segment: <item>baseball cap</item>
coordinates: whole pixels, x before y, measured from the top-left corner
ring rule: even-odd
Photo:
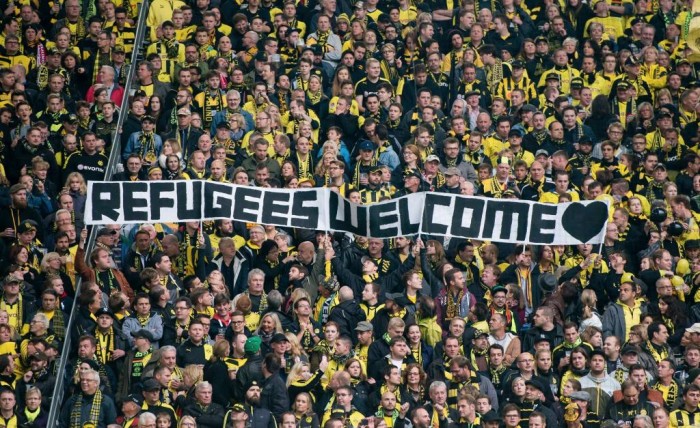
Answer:
[[[367,140],[363,140],[360,144],[358,148],[360,149],[358,150],[373,151],[375,148],[375,146],[371,141]]]

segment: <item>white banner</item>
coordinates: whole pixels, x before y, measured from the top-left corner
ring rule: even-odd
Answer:
[[[444,236],[502,242],[568,245],[584,243],[598,244],[603,242],[608,216],[608,202],[596,201],[565,203],[555,205],[508,199],[495,199],[439,193],[419,193],[370,205],[356,205],[344,199],[337,193],[325,188],[305,189],[271,189],[203,181],[181,181],[130,182],[89,182],[85,216],[86,223],[92,225],[196,221],[222,219],[279,226],[329,231],[342,231],[370,237],[383,238],[420,234]]]

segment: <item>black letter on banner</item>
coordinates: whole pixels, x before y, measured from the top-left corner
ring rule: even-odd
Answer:
[[[98,182],[94,182],[92,188],[92,193],[91,197],[92,201],[92,211],[91,216],[94,221],[101,221],[103,217],[106,217],[114,222],[119,221],[119,209],[122,205],[121,200],[121,183]],[[103,199],[100,193],[108,193],[107,199]]]
[[[249,187],[237,187],[236,189],[234,211],[233,219],[238,221],[251,222],[258,222],[256,214],[260,208],[260,200],[262,196],[262,191]]]
[[[415,234],[419,232],[420,223],[411,223],[410,213],[409,198],[398,198],[399,208],[399,217],[401,224],[401,231],[402,235],[410,235]]]
[[[204,191],[204,214],[203,218],[210,219],[220,218],[229,219],[231,217],[233,201],[233,189],[230,185],[213,182],[205,182]],[[218,207],[214,206],[215,201],[220,206]]]
[[[163,208],[175,208],[175,201],[170,197],[165,198],[161,196],[165,193],[174,191],[175,187],[174,182],[160,181],[149,182],[149,189],[150,221],[156,222],[161,221]]]
[[[134,194],[138,192],[147,192],[149,183],[145,182],[128,183],[128,190],[125,189],[123,201],[124,219],[125,222],[130,222],[137,221],[148,222],[149,220],[147,211],[135,211],[136,208],[143,208],[148,207],[149,202],[147,197],[144,199],[138,199],[134,197]]]
[[[319,194],[315,191],[295,191],[293,194],[292,209],[291,226],[294,227],[310,229],[318,229],[318,219],[319,213],[317,195]],[[316,202],[316,206],[303,206],[306,201],[312,201]]]
[[[289,208],[289,202],[290,194],[288,193],[267,191],[263,196],[262,213],[261,223],[266,224],[270,224],[274,225],[285,226],[288,224]]]
[[[426,195],[424,212],[423,217],[422,233],[431,234],[443,235],[447,234],[448,228],[446,224],[433,223],[435,207],[437,205],[449,207],[452,197],[440,195],[432,193],[427,193]],[[448,218],[443,220],[449,220]]]
[[[451,235],[466,238],[478,238],[479,235],[484,208],[486,201],[481,199],[462,197],[456,197],[451,228]],[[467,219],[467,225],[463,224],[464,212],[471,209],[473,214]]]
[[[350,202],[343,200],[340,195],[335,192],[329,192],[330,194],[329,206],[330,214],[330,227],[332,230],[343,231],[364,236],[367,234],[367,227],[366,206],[357,206],[353,207]],[[357,217],[357,226],[352,224],[351,213],[354,211]],[[343,220],[339,220],[339,209],[342,203],[343,211]]]
[[[525,240],[527,236],[529,204],[525,203],[511,202],[488,201],[486,211],[486,216],[483,231],[482,239],[492,239],[512,242]],[[510,234],[514,219],[517,213],[517,220],[516,228],[517,236],[511,239]],[[500,224],[496,224],[496,214],[501,212],[502,216]]]
[[[192,194],[189,193],[188,182],[178,182],[176,186],[177,202],[177,214],[179,219],[186,219],[191,220],[202,219],[201,204],[202,206],[202,188],[201,184],[205,182],[197,181],[192,181]],[[187,203],[188,199],[191,199],[193,208],[190,210],[187,209]]]
[[[369,205],[370,231],[370,236],[377,238],[390,238],[398,235],[398,229],[395,227],[391,227],[383,229],[381,227],[382,225],[397,224],[399,220],[395,202],[387,202],[383,203]],[[390,215],[382,216],[381,215],[387,213],[391,213]]]
[[[535,204],[533,207],[531,229],[529,241],[534,244],[550,244],[554,241],[556,225],[557,206],[552,204]],[[545,215],[550,216],[554,217],[550,219],[544,219]],[[546,233],[541,233],[544,231],[549,231]]]

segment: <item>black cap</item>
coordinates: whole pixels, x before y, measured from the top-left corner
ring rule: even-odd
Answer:
[[[152,334],[149,330],[144,329],[140,329],[131,333],[132,337],[137,338],[145,338],[149,340],[150,342],[154,342],[154,338]]]
[[[135,394],[130,394],[124,399],[123,403],[130,402],[134,403],[138,406],[141,407],[143,404],[143,398]]]
[[[270,341],[270,344],[285,342],[288,342],[288,338],[282,333],[277,333],[273,335]]]
[[[525,381],[525,384],[536,388],[542,392],[544,392],[548,387],[546,383],[542,382],[542,381],[539,377],[535,376],[530,379]]]
[[[79,119],[76,114],[70,113],[72,114],[66,114],[62,115],[61,119],[64,123],[65,122],[76,124],[79,122]]]
[[[580,138],[578,142],[579,145],[584,144],[588,145],[593,146],[594,144],[591,138],[587,136],[584,136]]]
[[[38,227],[37,223],[33,220],[23,220],[17,227],[17,234],[22,234],[28,232],[32,230],[37,231]]]
[[[107,228],[101,228],[97,233],[97,237],[113,236],[119,233],[116,230]]]
[[[95,313],[95,317],[99,317],[102,315],[107,315],[113,318],[114,316],[114,314],[106,307],[102,307]]]
[[[160,383],[155,379],[152,378],[147,380],[143,383],[143,391],[149,392],[154,391],[158,391],[162,388],[161,387]]]
[[[639,63],[637,59],[632,55],[631,55],[626,59],[625,64],[625,66],[632,66],[639,65]]]
[[[626,345],[622,350],[620,354],[624,355],[632,353],[637,354],[637,355],[641,353],[641,351],[639,347],[635,345]]]
[[[570,85],[572,89],[582,89],[584,86],[584,81],[583,79],[579,77],[576,77],[572,79]]]
[[[409,168],[408,168],[404,170],[403,177],[405,179],[412,177],[415,177],[421,179],[421,175],[419,171],[415,169]]]
[[[655,117],[658,121],[658,119],[667,118],[671,119],[673,117],[668,111],[664,110],[660,110],[655,113]]]
[[[226,121],[220,121],[216,126],[217,129],[226,129],[230,130],[231,128],[230,124]]]
[[[254,381],[251,381],[246,385],[245,390],[247,391],[252,387],[256,386],[257,387],[261,387],[261,386],[256,380],[252,380]]]
[[[516,60],[512,62],[512,68],[523,68],[525,67],[525,63],[521,60]]]
[[[148,122],[155,123],[155,119],[153,116],[149,115],[144,115],[143,117],[142,115],[141,122]]]
[[[616,89],[619,90],[626,90],[630,88],[630,86],[629,82],[625,80],[621,80],[617,85]]]
[[[523,133],[520,129],[516,128],[514,128],[510,130],[508,134],[508,137],[517,136],[522,138],[523,137]]]
[[[691,239],[686,241],[684,246],[685,250],[695,249],[699,249],[700,247],[700,240],[698,239]]]

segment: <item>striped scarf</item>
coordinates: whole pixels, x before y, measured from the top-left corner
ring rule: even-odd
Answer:
[[[100,416],[100,411],[103,398],[102,396],[102,392],[98,389],[94,395],[92,401],[92,405],[90,411],[89,418],[87,422],[96,427],[98,424]],[[81,393],[78,397],[73,407],[71,414],[69,428],[82,428],[81,417],[84,394]]]

